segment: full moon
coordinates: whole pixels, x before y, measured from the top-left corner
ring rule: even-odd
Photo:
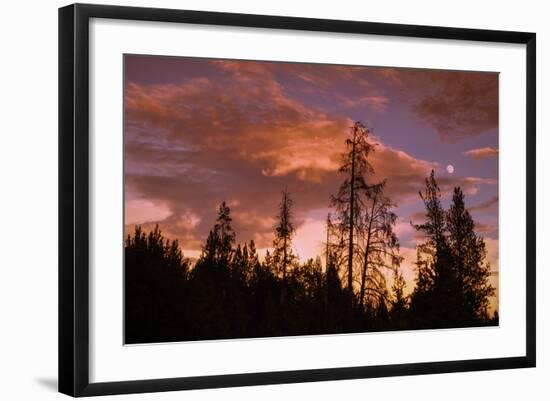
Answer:
[[[452,165],[448,165],[446,168],[446,169],[449,174],[453,174],[454,170],[454,166]]]

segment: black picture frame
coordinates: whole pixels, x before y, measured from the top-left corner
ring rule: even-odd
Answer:
[[[536,34],[532,33],[333,20],[164,9],[74,4],[59,9],[59,391],[72,396],[85,396],[274,384],[457,372],[535,367],[536,361],[536,319],[535,315],[536,245],[535,169],[536,91]],[[89,376],[89,177],[89,115],[89,81],[88,76],[89,46],[89,22],[91,18],[151,21],[246,27],[426,38],[524,44],[526,48],[526,206],[526,352],[525,356],[500,358],[337,368],[188,377],[112,382],[90,383]]]

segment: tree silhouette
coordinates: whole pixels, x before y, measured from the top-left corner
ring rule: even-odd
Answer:
[[[408,304],[407,299],[404,295],[406,284],[402,274],[398,266],[394,267],[392,291],[391,308],[390,318],[393,326],[395,328],[403,329],[407,327]]]
[[[231,269],[231,275],[234,280],[240,285],[244,285],[247,279],[249,266],[249,262],[248,249],[247,244],[244,244],[242,248],[239,243],[233,254],[233,257],[230,265]]]
[[[417,280],[416,287],[411,297],[411,312],[415,315],[416,323],[421,327],[431,327],[437,325],[452,326],[460,312],[460,304],[457,300],[457,296],[460,296],[455,272],[451,265],[451,252],[447,235],[446,214],[441,204],[441,194],[433,169],[425,182],[425,190],[419,194],[424,204],[426,212],[426,220],[423,224],[415,225],[415,229],[424,235],[425,241],[417,246]]]
[[[419,193],[425,209],[425,222],[413,226],[423,238],[417,249],[415,286],[409,296],[405,295],[406,285],[401,269],[402,259],[399,253],[399,242],[394,230],[397,217],[393,211],[394,205],[385,193],[386,181],[371,183],[366,180],[374,170],[367,159],[375,146],[367,141],[369,132],[361,123],[354,123],[340,170],[346,176],[336,196],[330,197],[335,214],[327,214],[325,247],[319,251],[326,257],[324,269],[319,256],[301,262],[291,249],[295,231],[292,209],[293,202],[287,190],[283,190],[274,230],[273,248],[267,250],[262,260],[253,240],[237,244],[230,209],[225,201],[219,205],[213,226],[204,240],[201,255],[195,263],[184,257],[178,242],[165,238],[158,226],[146,234],[138,225],[125,241],[125,330],[125,343],[133,343],[364,332],[371,331],[499,325],[498,310],[490,317],[488,312],[489,300],[496,290],[488,283],[490,267],[486,260],[485,242],[475,231],[475,224],[465,205],[465,196],[460,188],[455,188],[449,210],[444,209],[434,171],[425,179],[425,189]],[[385,277],[387,272],[392,272],[391,288]]]
[[[342,162],[339,172],[344,174],[345,178],[339,189],[337,195],[331,197],[331,203],[336,209],[340,232],[342,233],[341,241],[342,249],[347,260],[347,285],[349,293],[353,295],[353,280],[354,262],[357,250],[356,245],[357,239],[355,234],[363,229],[363,222],[361,218],[364,207],[362,197],[363,191],[367,188],[366,175],[374,171],[368,160],[369,155],[373,150],[375,146],[368,141],[369,130],[360,122],[356,122],[351,129],[351,137],[346,140],[347,151],[342,156]]]
[[[235,233],[232,228],[231,224],[232,220],[230,216],[230,209],[224,201],[219,207],[217,220],[214,229],[214,231],[219,239],[218,261],[222,263],[227,263],[231,257],[233,245],[235,241]]]
[[[292,239],[295,233],[295,229],[292,220],[292,207],[293,203],[289,193],[286,189],[282,193],[282,198],[279,207],[279,212],[277,216],[278,221],[275,230],[275,238],[273,243],[274,249],[273,256],[276,267],[278,271],[282,275],[283,281],[286,280],[288,269],[296,258],[292,251]]]
[[[414,227],[425,235],[426,241],[417,246],[417,275],[416,286],[411,298],[411,316],[418,327],[457,327],[479,324],[483,319],[484,312],[488,304],[488,298],[494,294],[494,288],[488,284],[489,266],[485,261],[486,255],[485,244],[482,238],[477,236],[474,231],[474,223],[465,206],[463,191],[458,187],[454,189],[452,204],[448,212],[444,211],[441,205],[439,189],[433,169],[426,181],[426,190],[420,194],[426,208],[426,222]]]
[[[447,214],[447,225],[449,232],[449,242],[451,250],[452,266],[456,273],[460,292],[460,299],[463,323],[468,324],[484,319],[488,303],[488,298],[494,294],[494,288],[487,283],[490,273],[490,265],[485,262],[486,252],[484,239],[475,234],[473,220],[465,205],[463,192],[459,187],[455,187],[451,206]]]
[[[248,260],[246,272],[246,278],[249,283],[260,273],[261,266],[257,252],[256,246],[254,240],[250,240],[248,247]]]
[[[230,216],[230,209],[226,204],[224,200],[219,206],[217,219],[213,228],[209,233],[205,244],[202,249],[201,259],[208,261],[215,264],[221,264],[227,266],[232,257],[233,249],[233,245],[235,241],[235,233],[232,228],[231,224],[232,220]]]
[[[177,240],[171,241],[165,239],[157,225],[154,230],[145,234],[139,225],[135,229],[133,235],[128,235],[125,242],[125,271],[124,275],[125,291],[125,342],[148,342],[155,341],[159,338],[171,338],[178,336],[178,320],[172,318],[180,313],[185,302],[183,296],[186,291],[186,281],[189,271],[190,261],[184,257],[179,247]]]
[[[362,251],[362,260],[359,303],[363,307],[366,297],[368,303],[377,305],[381,302],[385,302],[384,295],[386,284],[384,270],[397,268],[403,259],[399,256],[399,243],[396,235],[393,230],[397,217],[392,211],[393,205],[388,197],[384,193],[386,181],[376,184],[367,186],[364,191],[366,196],[361,235],[362,243],[359,247]]]

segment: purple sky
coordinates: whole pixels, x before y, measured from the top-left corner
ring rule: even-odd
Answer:
[[[336,193],[343,177],[336,171],[352,121],[360,120],[370,128],[378,145],[372,159],[375,175],[371,180],[387,178],[389,195],[397,205],[398,223],[396,228],[405,260],[403,267],[407,283],[415,277],[412,264],[418,239],[409,222],[418,222],[423,206],[418,194],[429,171],[434,167],[447,207],[453,186],[460,185],[466,193],[466,203],[477,224],[477,230],[485,237],[492,270],[498,270],[498,73],[485,73],[245,61],[229,61],[189,58],[126,55],[125,61],[125,215],[127,230],[139,223],[148,228],[157,223],[169,237],[178,238],[185,254],[196,257],[216,216],[216,207],[223,199],[231,205],[238,242],[254,239],[261,250],[271,247],[280,191],[286,187],[294,200],[297,232],[293,247],[302,259],[318,254],[324,235],[324,221],[329,210],[329,195]],[[447,172],[448,164],[454,167],[454,173]]]

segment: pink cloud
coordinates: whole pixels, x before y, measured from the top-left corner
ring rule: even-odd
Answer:
[[[482,147],[484,148],[479,148],[470,150],[462,153],[464,156],[471,157],[475,159],[481,159],[489,157],[497,157],[499,152],[498,149],[490,147]]]
[[[328,207],[330,195],[336,191],[343,178],[337,171],[352,121],[319,108],[307,105],[286,93],[269,64],[225,61],[213,63],[219,74],[208,78],[195,78],[176,84],[162,84],[150,85],[127,82],[125,89],[125,169],[127,206],[145,199],[155,205],[160,205],[171,214],[159,214],[155,207],[146,207],[144,212],[148,217],[133,221],[149,221],[149,225],[158,223],[169,236],[179,238],[185,249],[197,250],[214,222],[217,204],[224,200],[230,202],[238,241],[255,240],[259,248],[271,247],[273,226],[281,189],[288,188],[295,201],[295,214],[298,230],[311,218],[308,213]],[[418,201],[418,191],[423,188],[425,176],[438,165],[387,145],[379,138],[373,137],[378,144],[371,160],[376,172],[372,180],[388,179],[387,194],[397,203]],[[323,73],[289,64],[283,66],[287,73],[302,73],[311,80],[322,80]],[[442,182],[442,187],[449,188],[458,183],[470,188],[488,184],[482,179],[467,177],[461,181],[449,180]],[[326,74],[350,74],[349,69],[332,66]],[[384,98],[374,94],[367,102],[386,104]],[[365,79],[360,85],[370,86]]]

